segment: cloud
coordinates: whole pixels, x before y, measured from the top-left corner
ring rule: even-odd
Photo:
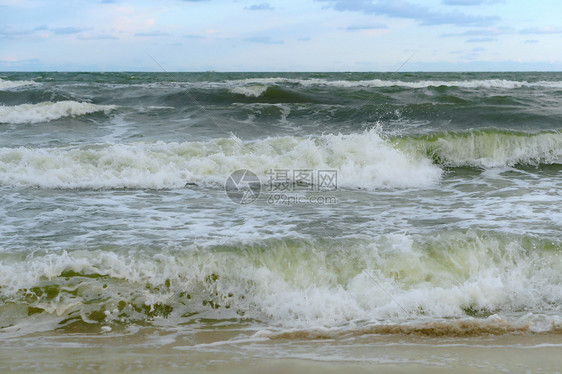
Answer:
[[[49,35],[44,33],[42,34],[39,32],[44,31],[51,31],[55,34],[62,35],[68,35],[77,34],[81,32],[85,31],[92,28],[63,27],[50,28],[46,25],[40,25],[32,29],[24,30],[18,29],[20,30],[8,29],[0,30],[0,39],[12,39],[16,37],[31,35]]]
[[[557,34],[562,33],[562,28],[560,27],[536,27],[534,28],[530,28],[524,29],[519,32],[522,34]]]
[[[267,10],[271,11],[274,10],[274,6],[273,8],[270,4],[263,2],[265,3],[255,4],[245,8],[243,9],[250,10]]]
[[[297,39],[299,41],[308,41],[312,39],[309,37],[302,37]]]
[[[529,44],[534,44],[539,43],[539,41],[534,39],[530,39],[532,40],[525,40],[524,43]]]
[[[454,33],[442,34],[441,37],[446,37],[469,36],[498,36],[498,35],[514,33],[516,31],[509,27],[490,27],[485,29],[477,29],[469,30],[462,32],[458,33]]]
[[[345,29],[348,31],[367,30],[373,30],[388,29],[388,26],[384,24],[372,24],[368,25],[351,25]]]
[[[51,29],[53,30],[55,34],[61,34],[65,35],[70,34],[76,34],[81,32],[85,30],[84,29],[72,27],[62,27],[60,28],[55,28]]]
[[[505,1],[503,0],[443,0],[442,3],[446,5],[470,6],[482,5],[499,3],[503,3]]]
[[[68,35],[77,34],[84,31],[88,30],[88,28],[64,27],[50,28],[46,25],[41,25],[32,29],[24,30],[18,29],[20,30],[8,29],[0,30],[0,39],[12,39],[18,37],[30,35],[33,36],[37,36],[37,35],[45,37],[49,35],[48,33],[40,33],[43,31],[51,31],[55,34],[62,35]]]
[[[472,38],[467,40],[467,42],[473,43],[486,42],[494,42],[499,40],[496,38],[486,37],[484,38]]]
[[[185,37],[183,38],[192,39],[204,39],[205,37],[205,36],[193,34],[188,34],[183,36]]]
[[[156,37],[169,36],[169,34],[165,32],[158,31],[154,31],[152,32],[139,32],[134,34],[135,37]]]
[[[273,40],[271,37],[267,36],[259,36],[257,37],[251,37],[243,39],[246,42],[258,43],[269,44],[283,44],[283,41]]]
[[[403,0],[382,0],[375,2],[368,0],[318,0],[331,3],[333,8],[338,11],[355,11],[367,14],[372,14],[383,15],[396,18],[404,18],[414,20],[425,26],[432,25],[442,25],[449,24],[461,26],[483,26],[492,24],[499,20],[499,17],[493,16],[475,16],[457,12],[438,12],[430,10],[428,7],[411,3]]]

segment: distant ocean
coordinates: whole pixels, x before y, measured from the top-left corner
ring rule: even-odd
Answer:
[[[229,362],[256,362],[263,360],[393,365],[419,365],[426,368],[447,367],[456,347],[473,345],[561,349],[562,340],[562,73],[0,73],[0,369],[51,371],[79,369],[72,356],[100,350],[110,357],[107,362],[89,355],[93,370],[108,370],[107,364],[121,370],[211,369]],[[466,357],[466,366],[511,371],[540,368],[483,363]],[[143,357],[122,361],[117,352],[144,353]],[[23,360],[22,348],[35,355]]]

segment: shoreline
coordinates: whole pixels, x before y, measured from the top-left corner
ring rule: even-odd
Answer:
[[[396,373],[416,372],[427,373],[456,371],[466,373],[518,372],[549,373],[559,372],[559,352],[562,345],[562,336],[558,334],[511,334],[470,337],[431,337],[395,335],[368,335],[343,339],[305,340],[284,339],[272,340],[239,339],[241,333],[214,331],[195,332],[190,334],[166,334],[156,329],[148,328],[131,335],[57,333],[53,334],[37,334],[20,338],[0,340],[0,372],[15,372],[70,373],[81,371],[112,373],[130,372],[141,373],[172,373],[185,371],[203,373],[260,373],[266,371],[273,373],[293,372],[328,373],[346,372],[351,373],[373,372]],[[215,345],[218,336],[227,339]]]

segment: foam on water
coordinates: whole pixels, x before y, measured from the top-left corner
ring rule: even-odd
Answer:
[[[302,79],[290,78],[252,78],[230,81],[226,83],[231,84],[236,84],[249,85],[253,84],[268,85],[274,85],[282,83],[295,84],[301,85],[306,87],[321,86],[339,87],[343,88],[362,87],[389,87],[418,88],[437,87],[482,88],[514,89],[526,87],[534,88],[562,88],[562,81],[539,81],[535,82],[519,81],[515,81],[503,79],[467,80],[460,81],[428,80],[411,81],[391,80],[372,79],[374,80],[330,80],[315,78]]]
[[[250,97],[258,97],[265,93],[267,91],[268,87],[267,85],[250,85],[246,86],[240,86],[232,87],[230,90],[231,93],[244,95]]]
[[[21,124],[26,124],[46,122],[65,117],[73,117],[96,112],[103,112],[108,113],[117,107],[113,105],[98,105],[84,102],[68,101],[61,101],[57,102],[43,102],[36,104],[23,104],[15,106],[0,106],[0,123]]]
[[[0,148],[0,183],[4,185],[33,186],[53,188],[181,188],[187,183],[224,183],[228,175],[237,169],[250,169],[266,180],[268,171],[278,169],[289,170],[306,169],[313,170],[330,169],[338,171],[338,186],[347,188],[410,187],[433,185],[439,181],[442,171],[426,157],[414,158],[396,149],[380,137],[376,130],[372,130],[361,134],[341,135],[327,135],[317,138],[279,137],[243,143],[239,138],[223,138],[205,142],[161,143],[106,144],[76,148]]]
[[[39,83],[32,81],[8,81],[1,79],[0,80],[0,90],[9,90],[11,89],[25,86],[38,85]]]
[[[12,322],[20,309],[94,323],[118,323],[123,321],[150,320],[158,316],[178,321],[193,313],[213,319],[249,317],[282,328],[312,329],[323,327],[333,328],[351,323],[347,328],[372,329],[371,333],[409,333],[431,334],[432,327],[439,334],[461,334],[464,328],[468,335],[487,328],[491,333],[522,331],[538,332],[560,331],[562,321],[558,316],[562,299],[561,243],[520,236],[493,234],[474,231],[460,232],[456,231],[424,236],[388,235],[370,239],[315,240],[287,239],[260,241],[208,248],[189,247],[159,250],[155,253],[122,248],[34,254],[24,257],[4,253],[0,258],[0,296],[3,308],[12,308]],[[8,313],[1,313],[0,325],[5,325]],[[459,321],[468,321],[469,325],[450,325]],[[429,322],[424,328],[418,324]]]

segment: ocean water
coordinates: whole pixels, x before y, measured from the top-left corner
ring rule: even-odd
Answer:
[[[562,73],[0,73],[0,345],[4,350],[50,346],[62,349],[99,347],[100,341],[117,341],[116,347],[168,347],[175,353],[219,357],[287,359],[340,362],[370,362],[365,346],[376,346],[455,343],[486,344],[491,336],[506,340],[514,336],[533,339],[531,346],[562,346]],[[447,366],[447,354],[425,359],[390,354],[376,358],[381,363]],[[196,367],[206,369],[212,360],[201,358]],[[20,368],[47,370],[28,363]]]

